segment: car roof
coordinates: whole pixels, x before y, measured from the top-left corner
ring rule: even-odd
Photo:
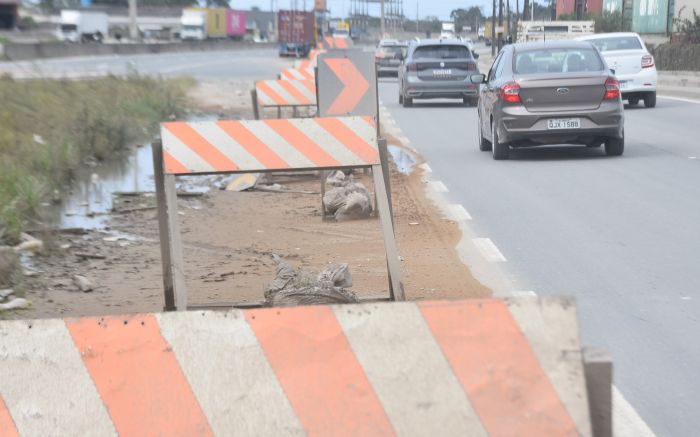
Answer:
[[[582,41],[598,39],[604,38],[615,37],[627,37],[631,36],[639,38],[639,34],[632,32],[614,32],[610,33],[603,33],[581,36],[575,39]]]
[[[414,42],[413,45],[415,47],[430,45],[459,45],[466,46],[467,44],[466,42],[456,38],[443,38],[439,39],[425,39],[418,42]]]
[[[533,50],[545,48],[552,49],[577,48],[590,48],[591,46],[590,42],[574,40],[552,40],[550,41],[539,41],[533,42],[517,43],[512,45],[515,51],[520,51]]]

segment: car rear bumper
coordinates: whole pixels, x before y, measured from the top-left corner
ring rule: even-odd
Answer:
[[[622,138],[624,128],[624,114],[621,101],[603,102],[598,109],[588,111],[546,112],[529,112],[523,105],[502,107],[501,116],[498,127],[499,138],[502,142],[509,143],[517,147],[523,147],[550,144],[557,144],[572,143],[577,144],[588,143],[596,139],[602,139],[610,137]],[[580,118],[580,129],[563,129],[549,130],[547,124],[549,119],[566,119],[569,118]]]
[[[399,70],[399,66],[393,66],[377,65],[377,73],[380,74],[393,74],[397,75]]]
[[[658,75],[656,69],[653,67],[643,69],[639,72],[634,74],[620,74],[615,76],[621,82],[621,90],[624,100],[629,94],[643,92],[655,92],[657,87]]]
[[[479,90],[478,85],[472,84],[468,78],[464,80],[442,80],[428,81],[409,76],[405,85],[405,95],[411,98],[447,98],[478,97]]]

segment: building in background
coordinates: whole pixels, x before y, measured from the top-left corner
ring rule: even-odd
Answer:
[[[583,20],[586,18],[586,14],[601,15],[603,10],[603,0],[556,0],[556,15],[557,19],[563,14],[567,15],[574,14],[577,20]]]
[[[18,25],[18,20],[19,0],[0,0],[0,29],[13,29]]]

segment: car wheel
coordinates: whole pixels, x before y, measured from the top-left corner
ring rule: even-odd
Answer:
[[[404,97],[403,100],[402,105],[403,103],[403,107],[409,107],[413,106],[413,99],[408,97]]]
[[[652,108],[656,106],[656,92],[650,92],[645,95],[644,100],[644,104],[646,108]]]
[[[463,106],[467,106],[467,107],[471,106],[471,102],[472,102],[471,98],[465,97],[463,97]]]
[[[508,144],[504,144],[499,141],[495,121],[492,125],[492,154],[494,160],[504,160],[509,159],[509,152],[510,152]]]
[[[586,147],[591,148],[596,148],[601,146],[602,144],[602,142],[600,141],[596,141],[586,144]]]
[[[399,99],[398,97],[399,104],[403,104],[403,102],[404,100],[402,91],[399,91]]]
[[[621,138],[608,138],[605,142],[605,149],[606,155],[611,156],[619,156],[623,154],[624,150],[624,131]]]
[[[478,139],[479,149],[481,151],[490,151],[491,149],[491,143],[488,141],[483,137],[481,117],[479,112],[477,109],[478,115],[477,138]]]

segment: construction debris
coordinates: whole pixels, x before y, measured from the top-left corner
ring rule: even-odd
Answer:
[[[301,270],[296,270],[277,255],[273,255],[273,259],[277,264],[276,276],[272,283],[267,286],[265,290],[266,305],[275,307],[304,305],[327,304],[355,303],[360,302],[353,292],[344,288],[352,285],[352,278],[347,264],[340,264],[332,265],[320,273],[315,278],[310,274]]]
[[[89,292],[93,291],[95,287],[86,277],[79,275],[74,275],[73,277],[73,281],[80,291],[85,292]]]
[[[21,309],[25,309],[31,307],[31,302],[26,299],[22,298],[16,298],[6,303],[0,304],[0,312],[6,310]]]
[[[363,184],[354,182],[352,174],[344,179],[343,185],[337,187],[327,191],[323,197],[323,204],[328,214],[334,215],[337,221],[367,218],[372,214],[372,206],[370,194],[366,187]]]

